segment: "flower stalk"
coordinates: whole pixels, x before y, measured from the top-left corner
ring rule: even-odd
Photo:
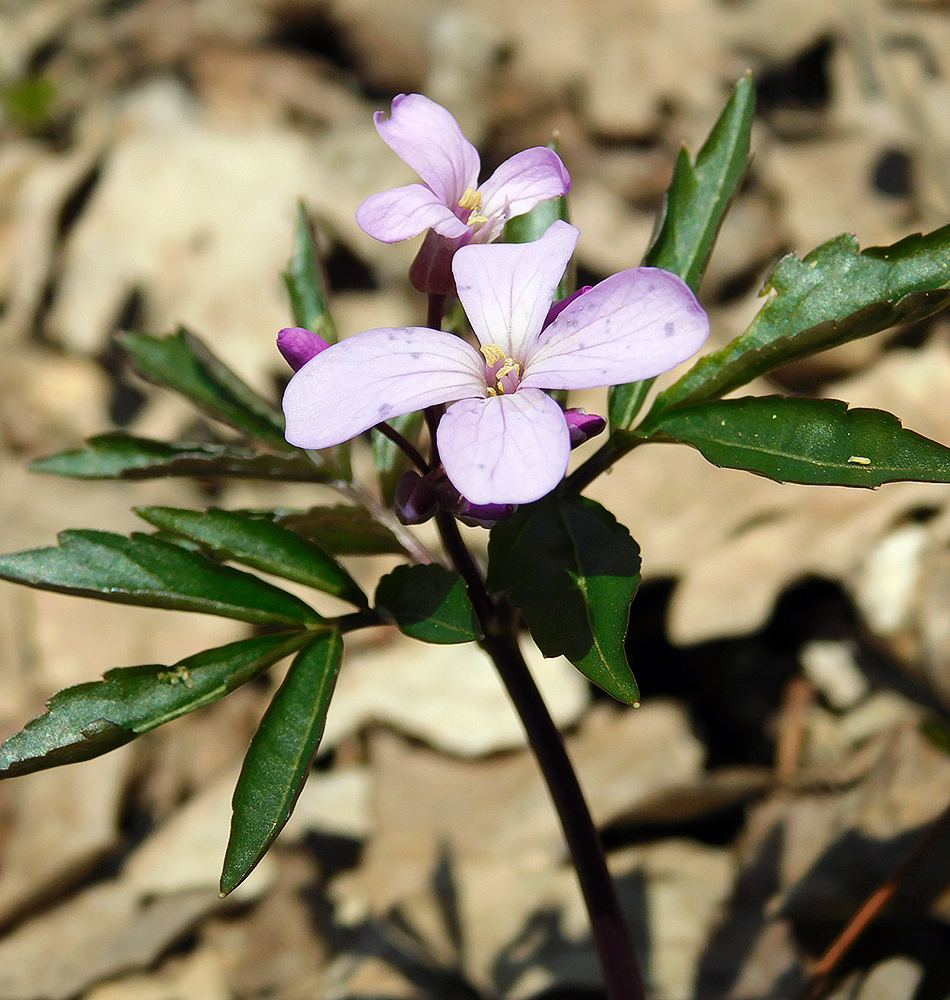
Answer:
[[[518,613],[504,598],[487,593],[483,575],[463,540],[454,516],[443,509],[436,514],[436,523],[446,553],[464,581],[483,634],[479,644],[493,662],[519,716],[559,818],[589,916],[591,931],[609,1000],[645,1000],[646,995],[626,923],[597,829],[560,733],[525,662],[517,640]],[[442,312],[430,302],[429,317]]]

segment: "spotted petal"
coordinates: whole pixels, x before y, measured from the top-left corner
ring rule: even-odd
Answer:
[[[651,377],[668,370],[693,355],[703,345],[709,330],[708,317],[686,284],[674,274],[657,268],[633,268],[613,275],[570,303],[544,331],[528,361],[520,384],[540,388],[578,389],[620,384]]]
[[[565,475],[570,451],[570,435],[563,413],[557,403],[536,388],[492,397],[462,399],[450,406],[439,423],[437,441],[444,468],[451,482],[467,499],[476,504],[519,504],[534,501],[551,491]]]
[[[429,187],[421,184],[414,184],[383,191],[368,197],[358,208],[356,214],[357,224],[372,237],[383,242],[392,243],[408,239],[430,228],[449,238],[456,238],[469,234],[469,227],[459,220]]]
[[[383,420],[439,403],[485,394],[484,362],[474,348],[456,336],[426,328],[380,328],[356,334],[324,350],[294,374],[283,396],[287,441],[301,448],[318,449],[346,441]]]
[[[489,217],[505,214],[509,218],[526,213],[541,201],[566,194],[570,189],[570,177],[559,157],[554,151],[545,147],[535,147],[515,154],[499,166],[492,175],[480,188],[482,203],[480,214]]]
[[[454,208],[468,187],[476,189],[480,164],[480,160],[476,149],[465,137],[453,116],[441,106],[418,93],[394,97],[390,118],[383,118],[381,111],[373,117],[380,136],[401,159],[414,169],[444,205]]]
[[[555,221],[538,241],[522,244],[466,245],[456,252],[452,264],[459,298],[481,344],[495,343],[505,354],[521,361],[533,348],[553,299],[554,293],[576,245],[579,229],[564,222]]]

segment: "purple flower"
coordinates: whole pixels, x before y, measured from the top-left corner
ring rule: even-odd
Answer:
[[[378,111],[374,119],[381,138],[409,165],[416,170],[423,182],[377,193],[360,204],[355,220],[366,233],[388,244],[404,240],[429,230],[409,273],[415,288],[428,294],[455,295],[451,261],[456,249],[468,243],[488,243],[498,238],[508,218],[524,214],[541,201],[568,193],[571,179],[556,153],[542,146],[526,150],[508,159],[479,187],[480,158],[476,149],[465,137],[449,111],[420,94],[399,95],[393,100],[391,116],[385,120]]]
[[[437,445],[448,479],[465,498],[476,504],[521,504],[547,494],[565,474],[572,439],[564,411],[543,389],[584,389],[653,377],[691,356],[708,336],[708,318],[689,289],[676,275],[654,268],[632,268],[609,277],[568,304],[547,327],[543,327],[557,285],[577,242],[578,229],[557,221],[534,243],[462,247],[452,262],[459,296],[480,345],[478,349],[455,335],[426,328],[379,328],[354,335],[322,351],[292,378],[283,397],[287,440],[301,448],[320,449],[349,439],[381,421],[416,409],[451,402],[437,428]]]

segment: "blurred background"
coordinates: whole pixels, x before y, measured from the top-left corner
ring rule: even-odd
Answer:
[[[355,227],[355,207],[372,192],[412,181],[412,173],[378,138],[371,117],[400,92],[422,92],[448,107],[479,149],[486,174],[515,151],[556,138],[573,180],[570,214],[580,228],[579,279],[588,284],[641,261],[680,145],[697,151],[740,75],[751,68],[759,91],[751,169],[724,227],[701,290],[718,347],[743,330],[759,307],[761,285],[776,259],[849,231],[866,247],[942,226],[950,219],[950,8],[936,0],[523,0],[0,0],[0,550],[46,545],[66,526],[138,530],[133,504],[302,507],[335,499],[317,489],[214,482],[74,483],[26,473],[25,463],[117,426],[143,436],[212,441],[217,431],[177,399],[138,380],[111,336],[121,328],[163,333],[186,324],[260,391],[276,399],[288,375],[272,343],[291,318],[282,283],[298,200],[308,207],[340,331],[422,322],[425,302],[404,281],[416,245],[381,246]],[[628,640],[644,703],[637,711],[611,705],[560,661],[533,661],[588,790],[657,1000],[795,997],[812,963],[861,900],[893,871],[950,797],[950,487],[900,483],[872,492],[783,485],[712,467],[686,448],[640,449],[590,489],[625,522],[643,549],[644,584],[634,606]],[[477,649],[414,646],[383,629],[353,637],[330,714],[324,747],[292,821],[255,875],[227,901],[216,897],[237,768],[273,686],[266,679],[101,759],[0,784],[0,1000],[594,997],[597,975],[581,904],[552,813],[515,719]],[[237,622],[79,601],[3,584],[0,588],[0,736],[19,729],[55,690],[125,664],[168,662],[246,634]],[[751,391],[830,396],[895,411],[907,426],[950,445],[950,323],[941,315],[786,367]],[[918,865],[832,984],[840,1000],[936,1000],[950,994],[950,837]],[[352,571],[370,586],[385,563],[363,558]]]

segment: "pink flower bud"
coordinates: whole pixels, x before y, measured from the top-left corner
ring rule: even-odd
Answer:
[[[581,408],[566,409],[564,415],[569,429],[571,447],[574,448],[584,443],[603,431],[606,426],[606,420],[601,416],[594,414],[589,414]]]
[[[295,372],[315,356],[331,345],[325,339],[307,329],[296,327],[280,329],[277,338],[277,347],[283,357]]]

